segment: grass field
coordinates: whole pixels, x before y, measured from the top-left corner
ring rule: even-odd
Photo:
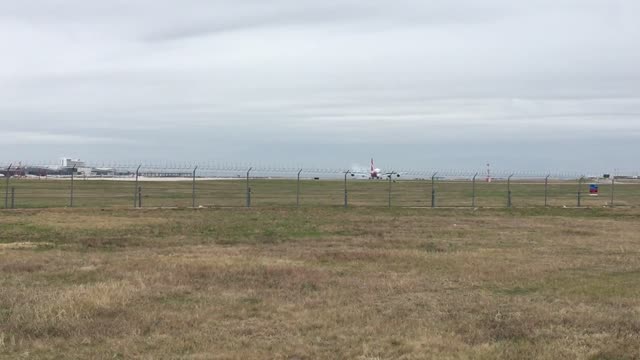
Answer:
[[[80,180],[74,181],[74,207],[133,207],[135,183],[131,181]],[[20,208],[35,208],[66,207],[70,205],[71,186],[69,180],[40,180],[12,179],[9,186],[15,189],[15,207]],[[196,206],[213,207],[241,207],[246,205],[246,183],[242,180],[218,180],[214,181],[196,181]],[[188,181],[173,182],[141,181],[143,207],[192,207],[192,183]],[[283,206],[296,206],[296,181],[276,179],[252,179],[250,183],[252,206],[260,207]],[[300,205],[304,207],[327,206],[342,206],[344,202],[344,183],[340,181],[321,181],[303,180],[300,187]],[[348,184],[348,201],[351,206],[387,207],[389,203],[389,185],[387,181],[350,180]],[[395,181],[391,188],[391,204],[397,207],[431,207],[431,185],[430,181]],[[468,181],[436,181],[436,205],[440,207],[472,207],[472,183]],[[545,205],[545,188],[543,182],[515,181],[511,184],[513,207],[537,207]],[[507,207],[507,184],[503,181],[488,183],[478,181],[476,185],[476,207]],[[578,184],[574,181],[552,181],[548,188],[548,205],[556,207],[577,207]],[[640,182],[631,180],[620,180],[615,188],[615,206],[640,206]],[[610,204],[611,184],[600,184],[600,197],[589,197],[588,182],[581,186],[582,206],[601,207]],[[3,201],[6,187],[5,183],[0,183]]]
[[[264,208],[257,209],[143,210],[123,209],[61,209],[0,211],[0,358],[69,359],[167,358],[204,359],[421,359],[429,358],[518,359],[640,359],[640,209],[470,209],[290,208]]]

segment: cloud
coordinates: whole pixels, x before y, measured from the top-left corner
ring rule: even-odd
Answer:
[[[0,133],[0,142],[4,145],[68,145],[73,146],[78,145],[125,144],[129,141],[121,138],[118,139],[105,137],[95,137],[65,134],[59,134],[42,132],[12,131],[4,132]]]
[[[532,142],[590,139],[598,136],[624,141],[640,131],[640,93],[640,50],[635,44],[640,35],[640,25],[634,17],[640,9],[638,1],[546,0],[524,3],[502,0],[477,1],[471,0],[436,1],[402,0],[392,3],[381,0],[300,1],[288,0],[261,1],[147,0],[101,2],[40,0],[0,1],[0,50],[9,56],[0,57],[0,124],[5,142],[10,138],[11,152],[28,151],[33,143],[64,145],[76,141],[91,141],[98,147],[113,143],[122,148],[119,157],[133,147],[131,139],[146,146],[136,150],[152,156],[168,144],[184,144],[182,156],[190,156],[187,138],[209,136],[212,147],[236,148],[240,141],[259,145],[303,143],[317,145],[354,143],[357,147],[403,142],[411,144],[448,143],[458,147],[472,140]]]

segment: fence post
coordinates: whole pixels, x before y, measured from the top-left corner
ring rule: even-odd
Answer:
[[[70,207],[73,208],[74,204],[74,175],[76,167],[76,164],[74,164],[71,171],[71,180],[70,199]]]
[[[251,207],[251,190],[249,180],[250,173],[252,169],[252,167],[250,167],[247,172],[246,175],[246,207],[249,208]]]
[[[577,207],[581,207],[581,192],[583,183],[585,179],[584,175],[583,177],[582,175],[578,182],[577,201]]]
[[[349,170],[344,173],[344,207],[347,208],[348,206],[348,195],[347,180],[347,176],[352,172]]]
[[[612,183],[611,184],[611,194],[610,207],[614,208],[614,199],[615,181],[615,176],[614,174],[611,178]]]
[[[297,178],[296,197],[296,206],[299,207],[300,205],[300,176],[303,169],[300,169],[297,174]]]
[[[545,177],[545,181],[544,198],[544,206],[547,207],[548,207],[548,182],[550,175],[550,174]]]
[[[138,208],[142,208],[142,186],[138,187],[137,194],[138,204]]]
[[[192,207],[195,208],[196,206],[196,172],[198,168],[198,166],[196,166],[193,171],[192,184]]]
[[[476,206],[476,179],[478,175],[478,173],[475,173],[472,180],[472,208],[475,208]]]
[[[436,197],[435,182],[435,178],[438,173],[439,172],[436,172],[432,175],[431,180],[431,208],[435,208],[436,206]]]
[[[141,165],[139,165],[136,170],[135,177],[134,191],[133,206],[135,208],[137,207],[138,199],[138,185],[139,171],[141,167]]]
[[[15,187],[12,187],[11,190],[11,209],[15,209]]]
[[[508,178],[508,195],[507,204],[508,208],[511,208],[512,206],[512,198],[511,183],[511,179],[514,175],[515,174],[511,174]]]
[[[6,176],[5,196],[5,209],[7,209],[9,205],[8,200],[9,202],[9,184],[11,175],[10,172],[12,165],[13,164],[10,164],[7,169]]]
[[[389,181],[388,190],[388,207],[391,208],[392,202],[392,189],[393,175],[397,174],[395,173],[397,172],[393,171],[388,174]]]

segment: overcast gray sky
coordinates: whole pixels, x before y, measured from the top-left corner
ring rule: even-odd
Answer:
[[[179,160],[215,160],[336,166],[364,163],[373,155],[381,167],[448,168],[480,167],[488,161],[506,168],[635,169],[640,131],[640,0],[447,0],[322,0],[109,0],[0,0],[0,160],[37,160],[71,156],[90,161]]]

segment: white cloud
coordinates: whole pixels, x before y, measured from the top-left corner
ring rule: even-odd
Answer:
[[[109,144],[125,144],[129,141],[121,138],[119,139],[104,137],[48,133],[44,132],[14,131],[5,131],[0,134],[0,142],[4,145],[65,145],[74,146],[78,145]]]
[[[285,143],[293,138],[312,143],[377,144],[402,141],[417,144],[436,141],[462,144],[469,139],[532,141],[590,138],[594,135],[625,139],[640,131],[640,75],[638,71],[640,27],[634,16],[640,9],[640,4],[632,0],[603,1],[581,0],[518,2],[504,0],[474,1],[470,0],[440,1],[404,0],[391,3],[383,0],[299,1],[289,0],[259,1],[151,0],[92,2],[76,0],[0,1],[0,50],[5,56],[0,57],[0,123],[15,152],[16,146],[52,142],[60,145],[84,138],[99,144],[118,143],[124,148],[131,146],[127,132],[150,134],[141,140],[149,154],[166,145],[166,139],[178,130],[184,136],[211,133],[217,147],[235,146],[238,139],[259,144]]]

